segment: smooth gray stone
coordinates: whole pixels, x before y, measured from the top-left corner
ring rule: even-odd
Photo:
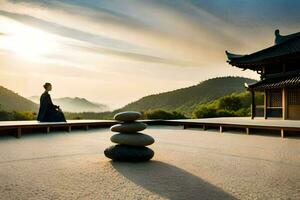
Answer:
[[[139,133],[135,134],[131,134],[121,133],[120,134],[116,134],[112,136],[111,136],[110,140],[115,143],[120,144],[128,145],[139,146],[146,146],[150,145],[154,143],[154,141],[153,137],[150,136],[145,134]]]
[[[154,151],[149,148],[145,147],[140,147],[124,145],[116,145],[114,146],[108,147],[104,152],[105,156],[115,161],[125,161],[132,162],[147,161],[151,159],[154,155]]]
[[[141,113],[140,112],[132,111],[124,111],[126,112],[121,112],[116,114],[115,116],[114,114],[114,119],[118,121],[124,121],[124,122],[137,120],[138,119],[141,117]]]
[[[126,132],[124,133],[135,132],[141,131],[145,129],[146,129],[147,125],[145,123],[139,122],[131,122],[129,123],[125,123],[113,125],[110,129],[111,131],[116,132]]]

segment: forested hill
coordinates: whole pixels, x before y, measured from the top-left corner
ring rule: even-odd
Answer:
[[[0,86],[0,110],[11,111],[32,111],[37,112],[38,110],[38,105],[31,101],[6,88],[2,86]]]
[[[146,96],[134,102],[133,102],[116,111],[129,110],[144,111],[148,110],[161,109],[167,111],[176,111],[181,112],[188,116],[190,116],[195,107],[201,103],[205,103],[216,99],[223,96],[230,94],[234,92],[241,92],[245,91],[244,83],[251,83],[256,82],[256,80],[247,78],[239,77],[218,77],[220,78],[215,78],[204,81],[194,86],[189,87],[167,92]]]

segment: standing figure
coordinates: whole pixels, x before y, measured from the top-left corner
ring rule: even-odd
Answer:
[[[59,106],[53,104],[49,92],[50,91],[52,90],[52,86],[50,83],[46,83],[42,86],[45,88],[45,92],[41,95],[40,100],[40,104],[39,111],[38,115],[37,120],[41,122],[66,122],[65,116]]]

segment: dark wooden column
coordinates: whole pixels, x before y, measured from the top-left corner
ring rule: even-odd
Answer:
[[[254,119],[255,115],[256,115],[255,110],[256,110],[255,97],[255,93],[252,89],[251,92],[251,103],[252,101],[251,106],[251,119]]]
[[[264,118],[267,119],[267,96],[268,94],[266,89],[264,92]]]

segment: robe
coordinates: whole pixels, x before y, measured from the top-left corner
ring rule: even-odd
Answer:
[[[65,116],[64,116],[63,112],[56,110],[60,107],[58,106],[53,104],[50,95],[46,90],[41,96],[40,99],[40,105],[37,120],[41,122],[66,122]]]

